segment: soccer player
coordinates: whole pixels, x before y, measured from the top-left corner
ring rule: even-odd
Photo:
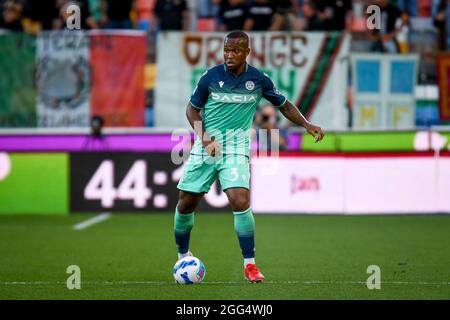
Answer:
[[[269,77],[245,61],[250,51],[247,33],[240,31],[233,31],[224,38],[224,63],[211,68],[201,77],[191,97],[186,110],[187,119],[198,136],[193,146],[182,177],[177,187],[179,191],[179,200],[175,211],[174,224],[175,241],[178,248],[178,259],[192,255],[189,249],[190,234],[194,224],[194,213],[200,201],[218,176],[222,189],[226,194],[234,214],[234,227],[244,259],[244,276],[250,282],[262,282],[265,278],[255,264],[255,223],[249,200],[249,152],[250,131],[254,114],[259,101],[263,97],[276,107],[287,119],[301,126],[319,142],[324,135],[320,127],[308,122],[298,109],[277,90]]]

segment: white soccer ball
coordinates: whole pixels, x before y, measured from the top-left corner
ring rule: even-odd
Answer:
[[[204,264],[197,258],[192,256],[188,256],[178,260],[174,266],[173,271],[173,275],[176,283],[181,284],[194,284],[201,283],[205,276],[206,270]]]

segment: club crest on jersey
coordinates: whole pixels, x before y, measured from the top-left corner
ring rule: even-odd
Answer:
[[[246,89],[250,91],[254,89],[255,85],[254,85],[253,81],[247,81],[245,84]]]

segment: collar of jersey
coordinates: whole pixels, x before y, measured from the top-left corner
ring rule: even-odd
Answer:
[[[246,63],[244,72],[241,74],[237,76],[240,76],[246,72],[247,72],[248,68],[248,63]],[[228,69],[225,63],[223,65],[226,72],[228,72]]]

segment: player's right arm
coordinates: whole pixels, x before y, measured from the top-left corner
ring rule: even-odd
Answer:
[[[206,77],[208,73],[205,73],[201,78],[198,83],[194,91],[188,104],[186,110],[186,116],[191,126],[199,137],[201,137],[202,144],[206,151],[209,155],[214,156],[220,152],[220,147],[219,143],[210,137],[204,128],[203,119],[201,112],[208,99],[209,93],[208,81]]]

